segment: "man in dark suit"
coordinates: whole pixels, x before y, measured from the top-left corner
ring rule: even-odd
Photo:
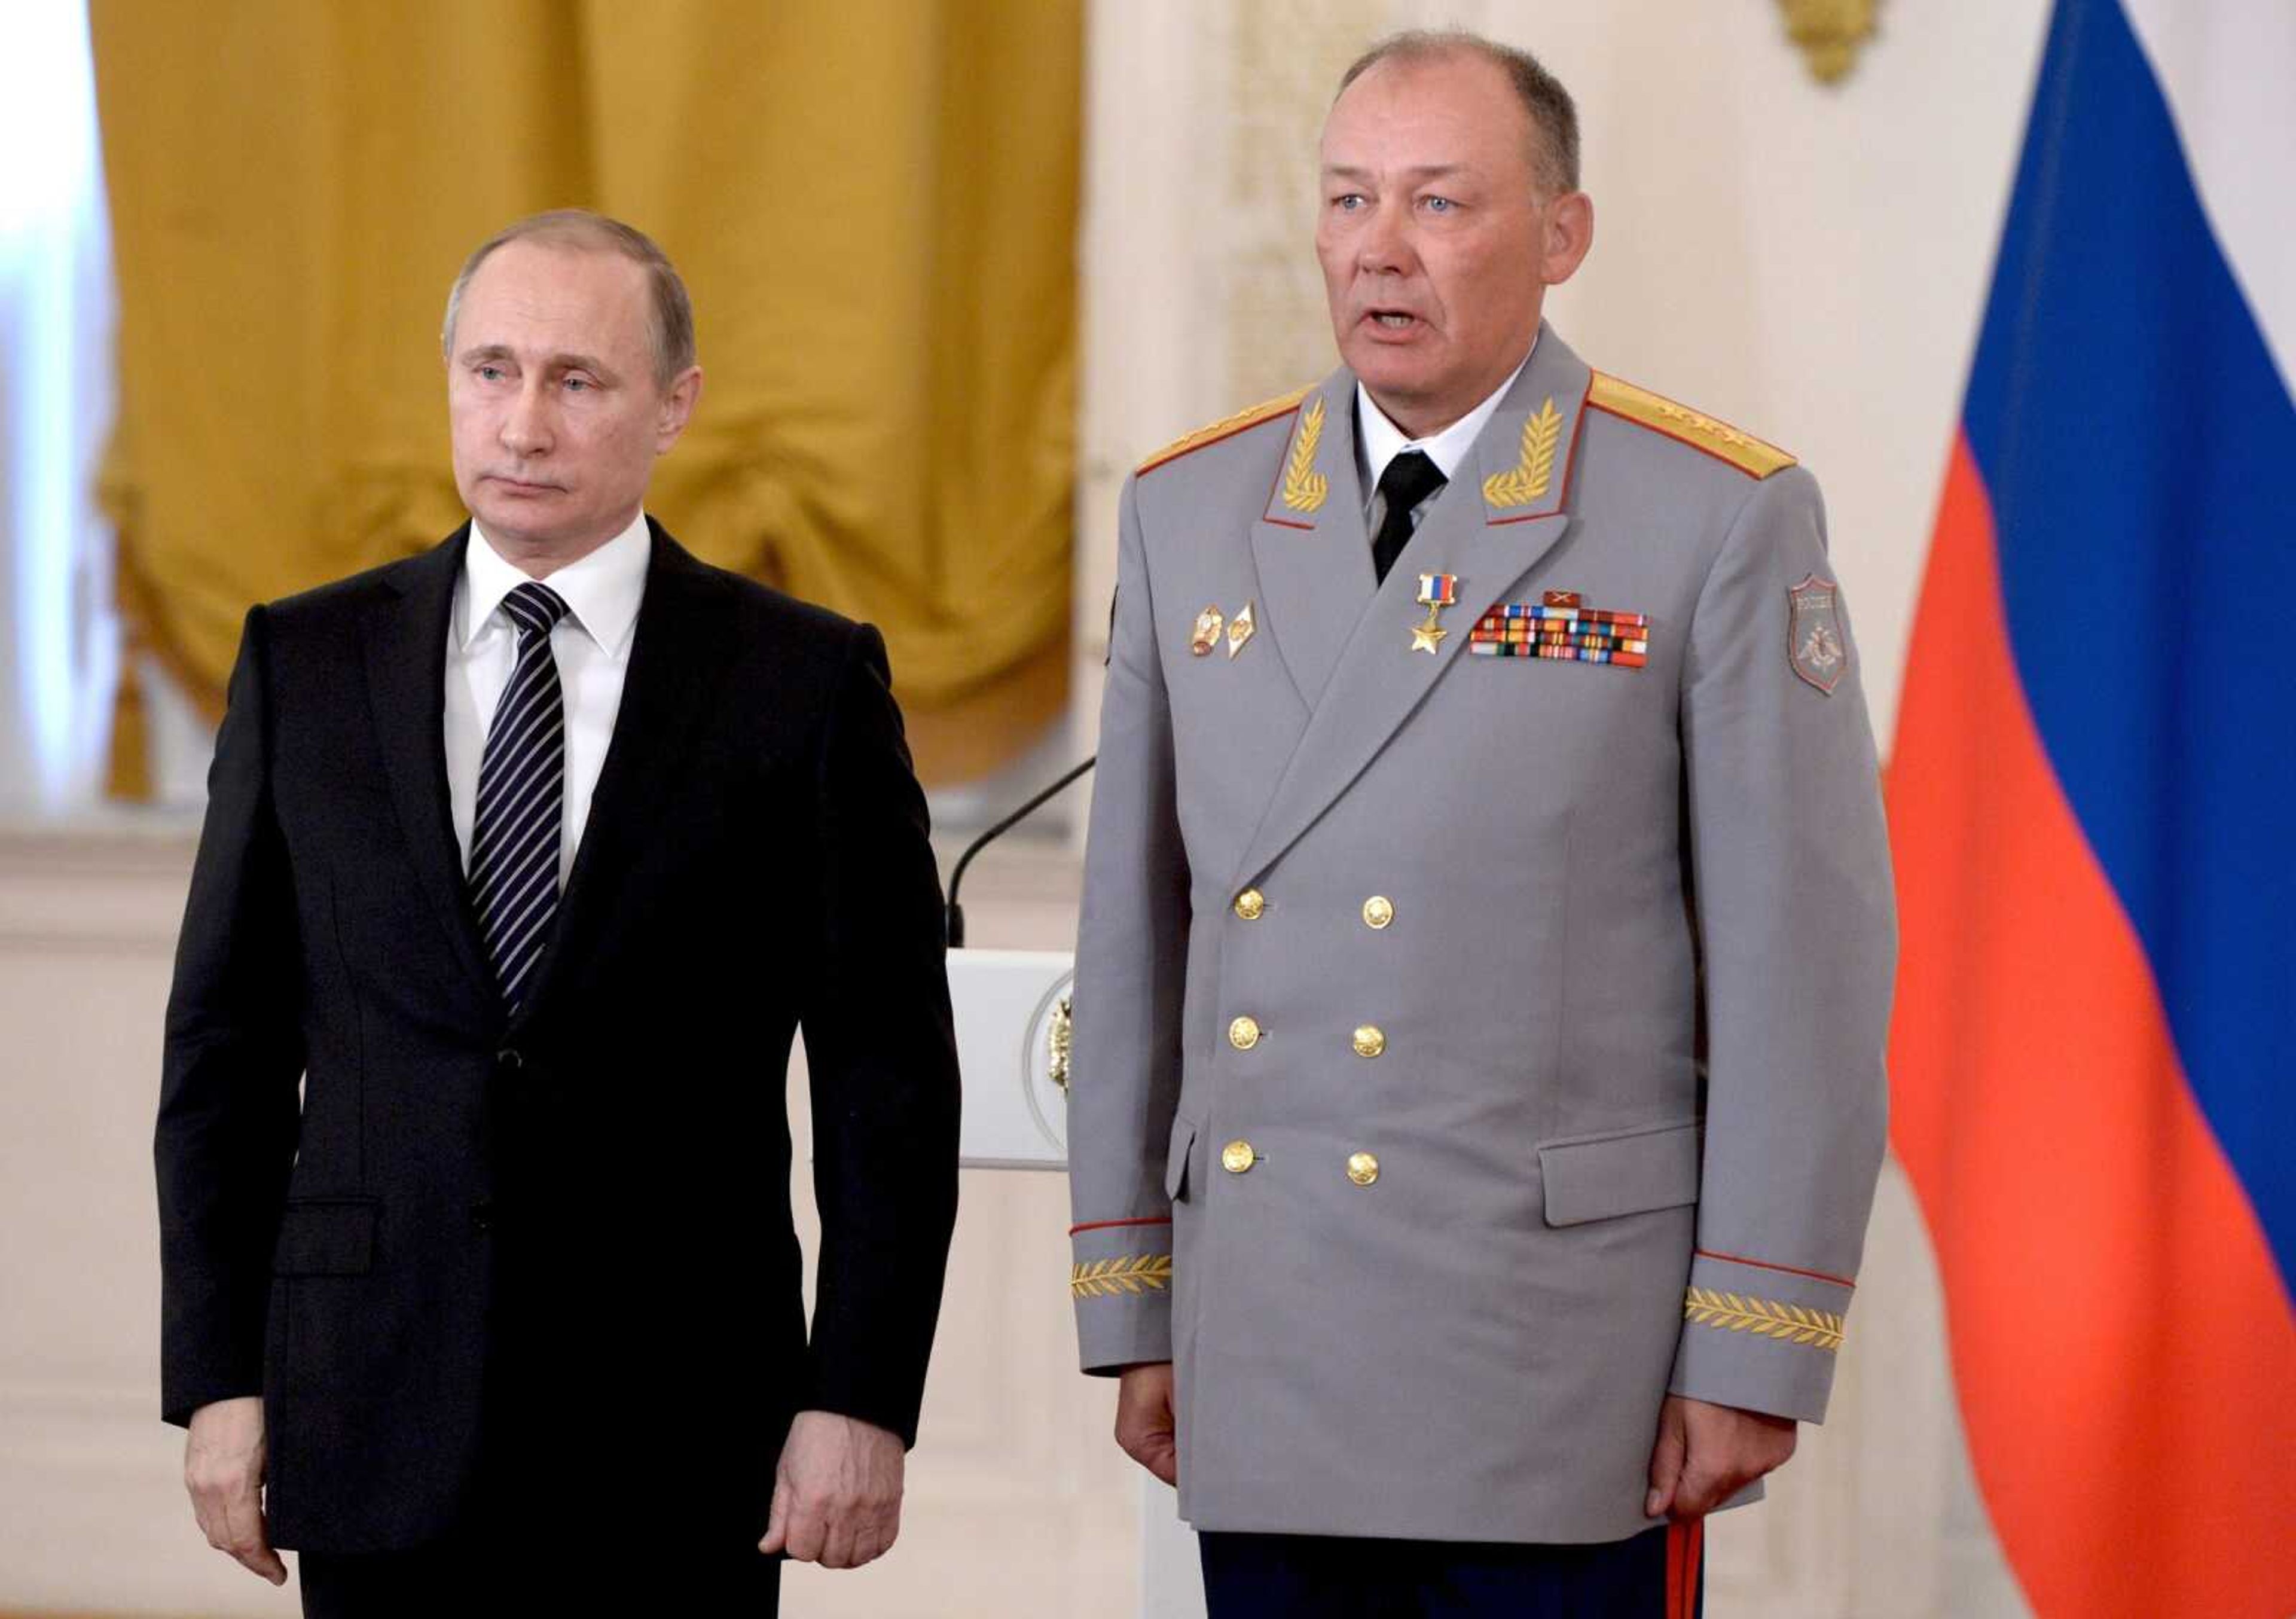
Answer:
[[[250,612],[217,748],[170,1001],[156,1152],[164,1260],[164,1414],[189,1429],[185,1478],[209,1541],[276,1583],[286,1575],[275,1547],[299,1548],[308,1614],[413,1613],[645,1594],[701,1611],[772,1612],[781,1556],[857,1566],[893,1541],[955,1212],[957,1089],[935,868],[878,633],[699,563],[642,513],[652,463],[678,440],[701,390],[685,291],[655,244],[618,222],[568,211],[514,224],[473,253],[450,298],[445,336],[456,481],[472,521],[430,553]],[[783,1068],[798,1025],[807,1039],[822,1241],[809,1342],[789,1203]]]

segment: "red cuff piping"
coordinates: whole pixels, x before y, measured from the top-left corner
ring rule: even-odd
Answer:
[[[1766,1262],[1700,1248],[1693,1251],[1695,1256],[1760,1269],[1800,1276],[1829,1283],[1854,1291],[1856,1286],[1854,1280],[1817,1270]]]
[[[1144,1217],[1085,1222],[1070,1226],[1068,1233],[1071,1237],[1081,1233],[1098,1229],[1152,1225],[1170,1225],[1170,1216],[1161,1217]]]

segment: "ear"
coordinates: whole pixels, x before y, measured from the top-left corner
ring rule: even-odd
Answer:
[[[692,366],[681,374],[662,395],[657,417],[656,431],[656,455],[665,454],[673,447],[685,430],[698,402],[702,388],[703,374],[700,366]]]
[[[1570,192],[1557,198],[1542,210],[1540,279],[1544,285],[1558,285],[1570,278],[1591,249],[1594,232],[1594,214],[1591,198],[1583,192]]]

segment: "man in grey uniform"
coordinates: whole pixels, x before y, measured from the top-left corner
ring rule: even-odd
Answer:
[[[1342,367],[1320,384],[1211,425],[1150,458],[1128,483],[1078,950],[1071,1120],[1074,1296],[1085,1370],[1119,1377],[1119,1442],[1179,1492],[1200,1532],[1212,1613],[1693,1613],[1702,1516],[1749,1498],[1825,1407],[1882,1148],[1894,917],[1874,746],[1815,481],[1780,449],[1585,365],[1539,317],[1545,291],[1575,271],[1593,236],[1570,96],[1529,56],[1469,36],[1404,34],[1352,68],[1325,125],[1318,242]]]

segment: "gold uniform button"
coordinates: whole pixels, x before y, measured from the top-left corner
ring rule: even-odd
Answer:
[[[1233,908],[1236,917],[1248,922],[1259,919],[1265,911],[1265,897],[1258,889],[1246,889],[1234,900]]]
[[[1232,1046],[1241,1051],[1248,1051],[1256,1046],[1262,1037],[1262,1030],[1254,1018],[1248,1015],[1241,1015],[1233,1020],[1228,1030],[1228,1038]]]
[[[1385,896],[1374,895],[1365,900],[1362,909],[1363,919],[1366,925],[1374,930],[1385,929],[1394,919],[1393,903]]]
[[[1228,1172],[1240,1175],[1250,1170],[1258,1158],[1255,1150],[1247,1140],[1239,1139],[1229,1142],[1223,1149],[1221,1155],[1222,1167]]]
[[[1365,1024],[1356,1029],[1353,1037],[1353,1048],[1359,1056],[1368,1059],[1379,1057],[1386,1048],[1387,1040],[1382,1031],[1375,1025]]]
[[[1380,1173],[1379,1163],[1374,1155],[1366,1152],[1358,1152],[1350,1155],[1347,1162],[1347,1174],[1351,1182],[1359,1187],[1369,1187],[1378,1179]]]

